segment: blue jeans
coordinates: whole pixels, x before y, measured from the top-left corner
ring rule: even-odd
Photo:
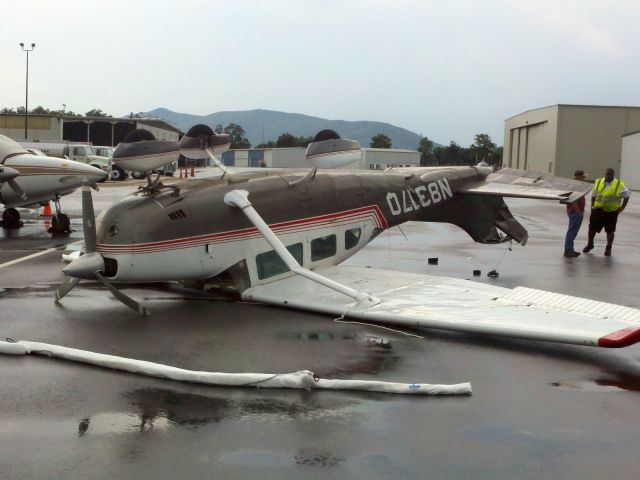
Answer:
[[[574,252],[574,241],[578,233],[582,223],[583,219],[583,213],[573,212],[568,215],[569,219],[569,224],[565,239],[565,247],[564,249],[565,253]]]

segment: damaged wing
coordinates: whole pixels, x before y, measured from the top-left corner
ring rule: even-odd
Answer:
[[[242,293],[242,299],[345,317],[360,321],[411,327],[420,327],[590,346],[609,347],[624,347],[640,341],[640,310],[622,306],[523,287],[511,289],[460,279],[346,266],[335,266],[317,270],[322,275],[343,284],[374,295],[382,302],[367,308],[356,309],[349,298],[327,288],[319,288],[317,283],[294,275],[263,285],[254,286]]]
[[[563,203],[573,203],[591,191],[593,185],[580,181],[567,179],[537,172],[531,172],[512,169],[504,169],[488,175],[483,181],[472,183],[462,187],[457,191],[470,194],[541,199],[557,200]]]

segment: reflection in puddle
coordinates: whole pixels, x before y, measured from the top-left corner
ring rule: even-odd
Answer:
[[[119,434],[133,432],[143,432],[148,430],[159,431],[166,430],[171,425],[171,421],[167,418],[162,416],[149,417],[144,415],[137,415],[132,413],[114,412],[104,412],[81,420],[78,427],[78,432],[79,436],[84,436],[85,434],[100,435]]]
[[[345,397],[320,396],[315,392],[297,391],[293,392],[278,392],[262,391],[254,393],[251,399],[235,400],[181,392],[165,389],[141,389],[130,392],[127,397],[134,408],[132,412],[106,412],[82,419],[78,425],[78,435],[138,433],[145,432],[161,432],[175,426],[194,428],[228,419],[242,420],[249,417],[267,421],[291,419],[314,419],[328,417],[342,417],[349,414],[348,407],[358,403],[352,398]]]

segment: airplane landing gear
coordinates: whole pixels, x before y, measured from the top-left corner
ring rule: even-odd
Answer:
[[[58,235],[67,234],[71,232],[70,225],[70,218],[65,214],[61,213],[61,209],[58,197],[54,201],[56,213],[52,217],[51,222],[51,226],[47,231],[53,235]]]
[[[22,227],[23,223],[20,219],[20,214],[18,210],[14,208],[6,208],[3,213],[2,218],[1,226],[6,229],[16,229]]]

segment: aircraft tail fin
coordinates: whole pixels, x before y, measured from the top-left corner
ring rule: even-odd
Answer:
[[[528,231],[514,218],[501,196],[460,193],[454,197],[452,201],[436,209],[427,210],[427,215],[416,220],[430,222],[452,223],[466,231],[473,240],[479,243],[491,244],[514,240],[523,245],[525,244],[528,238]]]

